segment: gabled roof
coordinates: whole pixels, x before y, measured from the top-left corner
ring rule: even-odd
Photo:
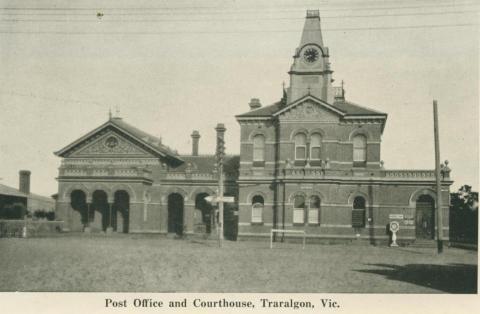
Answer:
[[[70,150],[98,132],[107,128],[112,128],[117,131],[130,137],[142,144],[157,156],[165,157],[177,160],[178,161],[182,161],[178,154],[165,145],[161,144],[161,139],[147,133],[127,123],[120,118],[110,118],[108,121],[97,128],[86,134],[70,144],[55,153],[56,156],[64,157]]]
[[[51,202],[52,204],[56,201],[52,198],[32,193],[27,194],[15,188],[2,184],[0,184],[0,195],[12,196],[38,200],[42,201]]]
[[[27,197],[27,194],[24,193],[15,188],[11,187],[6,185],[0,184],[0,195],[14,196],[19,197]]]
[[[268,106],[253,110],[236,116],[236,118],[262,118],[273,117],[303,102],[308,99],[312,100],[317,103],[318,103],[344,117],[353,116],[351,117],[368,116],[374,116],[380,118],[387,117],[387,114],[361,106],[357,104],[343,100],[336,100],[333,104],[329,104],[326,102],[311,95],[307,95],[292,103],[285,105],[280,101]]]

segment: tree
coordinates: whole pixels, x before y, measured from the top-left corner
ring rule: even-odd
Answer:
[[[464,185],[456,193],[451,193],[450,216],[450,237],[452,241],[464,242],[467,243],[477,243],[478,225],[478,192],[473,192],[470,185]]]

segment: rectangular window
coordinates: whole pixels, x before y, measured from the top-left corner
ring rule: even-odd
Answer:
[[[319,216],[318,214],[319,210],[317,209],[310,209],[308,213],[308,223],[311,224],[319,224]]]
[[[312,147],[311,152],[311,154],[310,159],[315,160],[319,160],[321,155],[320,148],[321,147]]]
[[[366,149],[364,148],[354,148],[353,157],[354,162],[365,162],[366,158]]]
[[[365,227],[365,210],[363,209],[353,209],[352,212],[352,227],[357,228],[361,228]]]
[[[293,223],[296,224],[303,224],[304,222],[304,209],[294,209],[293,214]]]
[[[253,160],[256,161],[264,161],[264,148],[262,147],[255,147],[254,149]]]
[[[296,149],[295,155],[295,159],[300,160],[305,160],[306,158],[306,146],[297,146]]]
[[[256,205],[252,206],[252,217],[251,222],[254,223],[262,223],[263,221],[263,206],[257,206],[261,204],[254,204]]]

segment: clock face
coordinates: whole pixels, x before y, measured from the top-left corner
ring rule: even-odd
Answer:
[[[316,48],[312,47],[310,47],[306,49],[303,54],[303,59],[308,63],[313,63],[318,60],[319,56],[319,52]]]

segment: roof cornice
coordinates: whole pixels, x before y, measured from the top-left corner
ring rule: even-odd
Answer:
[[[343,117],[347,114],[334,106],[326,102],[311,95],[307,95],[293,102],[286,106],[282,109],[273,114],[273,116],[277,116],[290,109],[301,103],[306,101],[307,100],[311,100],[321,105]]]

